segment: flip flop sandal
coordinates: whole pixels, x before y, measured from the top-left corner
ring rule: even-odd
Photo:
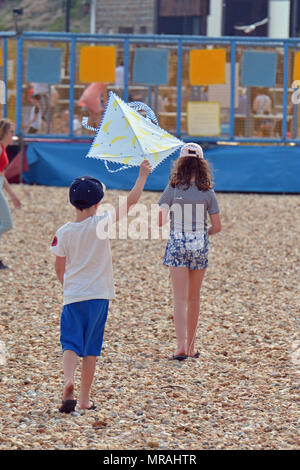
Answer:
[[[91,400],[92,404],[89,408],[86,408],[86,410],[93,410],[97,408],[98,407],[94,404],[93,400]]]
[[[92,400],[92,405],[87,409],[89,410],[93,410],[97,408],[97,407]]]
[[[182,361],[188,358],[188,356],[186,355],[174,355],[168,359],[171,360],[175,360]]]
[[[62,401],[62,405],[59,409],[60,412],[63,413],[70,413],[74,411],[75,411],[75,409],[77,402],[76,400],[64,400],[66,401]]]
[[[200,353],[198,350],[193,356],[189,356],[194,359],[196,358],[199,358],[200,357]]]

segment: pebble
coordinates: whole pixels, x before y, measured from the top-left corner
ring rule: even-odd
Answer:
[[[81,412],[79,408],[70,415],[61,415],[59,411],[63,382],[59,336],[59,323],[62,301],[61,287],[56,278],[49,246],[58,227],[74,219],[73,209],[68,204],[68,188],[17,185],[13,188],[23,203],[23,209],[12,212],[14,228],[1,238],[1,249],[12,269],[0,279],[1,295],[0,340],[7,348],[6,363],[1,365],[0,376],[2,387],[0,418],[5,431],[5,440],[0,442],[0,449],[151,449],[180,449],[187,450],[206,449],[295,450],[299,448],[297,440],[297,420],[299,392],[299,338],[296,328],[299,258],[300,196],[216,193],[221,210],[222,232],[211,238],[209,264],[202,286],[199,323],[195,345],[201,352],[200,359],[181,362],[166,360],[177,349],[172,312],[172,290],[168,270],[161,265],[167,240],[111,240],[117,297],[111,302],[101,357],[98,361],[91,397],[98,407],[94,412]],[[159,200],[160,192],[143,192],[140,202],[149,206]],[[104,202],[117,203],[119,194],[125,196],[128,192],[107,190]],[[76,375],[75,392],[78,397],[80,372],[79,366]]]

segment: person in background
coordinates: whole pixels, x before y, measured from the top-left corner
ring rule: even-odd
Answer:
[[[83,110],[89,112],[89,125],[93,127],[98,128],[101,121],[101,118],[104,112],[108,97],[107,87],[107,83],[99,83],[95,82],[97,83],[92,83],[85,89],[78,102],[78,105],[83,108]]]
[[[272,101],[270,97],[265,89],[261,89],[257,94],[254,100],[253,105],[253,112],[256,114],[271,114],[272,110]]]
[[[239,88],[238,101],[238,105],[236,109],[235,107],[235,134],[238,136],[245,136],[245,121],[247,113],[247,101],[246,88]]]
[[[272,100],[268,94],[268,91],[265,89],[261,89],[256,96],[253,103],[253,113],[259,115],[264,115],[268,116],[268,115],[272,114]],[[255,130],[260,136],[265,137],[269,137],[271,134],[273,125],[272,120],[267,118],[265,119],[255,119]]]
[[[65,110],[62,114],[62,125],[61,132],[64,134],[69,134],[69,117],[70,115],[69,110]],[[81,123],[76,115],[74,115],[73,120],[73,134],[77,135],[81,133],[82,127]]]
[[[123,61],[120,61],[119,66],[118,64],[115,70],[115,81],[116,93],[121,97],[123,96],[124,84],[124,68]]]
[[[0,237],[7,231],[13,227],[12,220],[9,208],[5,197],[4,196],[2,189],[6,190],[12,201],[12,202],[16,208],[21,208],[21,203],[20,201],[12,189],[5,176],[4,170],[5,170],[9,163],[6,151],[6,147],[11,143],[12,138],[14,134],[14,127],[10,120],[6,119],[1,119],[0,122]],[[9,269],[3,262],[0,258],[0,269]]]
[[[38,95],[33,95],[31,98],[32,105],[33,105],[30,112],[30,116],[29,120],[25,125],[24,127],[25,131],[29,134],[35,134],[39,132],[41,128],[42,122],[42,114],[40,104],[41,97],[37,94]]]
[[[35,95],[39,95],[40,97],[40,104],[42,119],[46,121],[47,120],[50,103],[50,99],[49,92],[50,91],[49,86],[47,83],[32,83],[33,91],[33,96]]]
[[[48,130],[49,128],[49,134],[51,129],[51,133],[55,133],[54,128],[55,127],[54,123],[56,111],[57,103],[58,105],[59,95],[58,91],[54,85],[53,84],[50,88],[50,97],[49,118],[49,125]]]

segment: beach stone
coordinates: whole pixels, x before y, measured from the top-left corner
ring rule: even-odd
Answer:
[[[297,436],[299,393],[299,338],[297,318],[299,283],[299,258],[300,195],[233,194],[216,192],[221,211],[222,231],[210,240],[209,266],[205,274],[200,297],[200,312],[195,345],[201,354],[199,360],[169,361],[176,348],[173,314],[172,288],[168,269],[162,266],[166,240],[110,240],[117,297],[111,301],[101,357],[97,361],[96,373],[91,395],[97,406],[95,411],[84,412],[77,406],[76,411],[69,415],[59,414],[63,385],[62,356],[59,340],[59,325],[63,293],[55,274],[53,257],[49,251],[49,246],[58,227],[74,219],[73,209],[68,203],[68,188],[19,185],[14,185],[13,189],[23,201],[23,208],[19,211],[11,210],[15,227],[1,238],[1,250],[12,270],[0,275],[0,339],[6,350],[5,364],[1,364],[0,379],[2,387],[0,416],[5,435],[0,437],[0,450],[127,449],[159,449],[295,450],[299,448]],[[143,192],[140,202],[148,208],[160,198],[160,192]],[[105,202],[116,204],[120,195],[129,195],[126,191],[106,190]],[[75,376],[75,394],[79,393],[80,368],[79,361]]]

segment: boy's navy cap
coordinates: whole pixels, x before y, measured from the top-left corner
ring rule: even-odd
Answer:
[[[79,209],[83,209],[88,208],[96,204],[102,199],[104,195],[104,191],[102,183],[97,179],[87,175],[84,175],[75,179],[72,183],[69,190],[69,196],[71,204]]]

